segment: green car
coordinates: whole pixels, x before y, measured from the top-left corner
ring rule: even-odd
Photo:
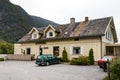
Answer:
[[[36,64],[39,65],[47,65],[47,66],[51,64],[57,64],[61,63],[61,58],[54,57],[53,55],[49,54],[43,54],[45,55],[41,55],[37,56],[36,60]]]

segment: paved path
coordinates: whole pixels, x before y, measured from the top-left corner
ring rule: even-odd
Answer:
[[[4,62],[0,62],[0,80],[102,80],[107,74],[101,70],[98,66],[80,66],[68,65],[62,64],[46,66],[37,66],[34,61],[6,61]]]

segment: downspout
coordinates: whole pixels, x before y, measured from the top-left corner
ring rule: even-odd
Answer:
[[[101,59],[102,57],[102,37],[100,35],[100,39],[101,51]]]

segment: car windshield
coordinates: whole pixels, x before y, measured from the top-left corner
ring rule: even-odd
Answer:
[[[40,56],[36,57],[39,59],[42,57]]]
[[[48,57],[52,57],[52,55],[48,55]]]
[[[107,60],[111,61],[112,60],[112,56],[106,56],[102,58],[102,60],[106,60],[107,62]]]
[[[47,58],[47,56],[46,55],[42,55],[37,57],[39,59],[43,58]]]

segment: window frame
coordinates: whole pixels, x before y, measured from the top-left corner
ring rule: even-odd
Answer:
[[[107,31],[106,34],[106,39],[108,40],[112,40],[112,36],[110,32]]]
[[[49,34],[49,38],[53,37],[53,32],[49,32],[48,36]]]
[[[72,50],[73,55],[80,55],[81,53],[81,47],[75,46],[77,47],[73,47]]]
[[[33,35],[32,33],[32,39],[37,39],[38,38],[38,34],[34,33]]]
[[[26,48],[26,54],[29,55],[31,54],[31,48]]]

